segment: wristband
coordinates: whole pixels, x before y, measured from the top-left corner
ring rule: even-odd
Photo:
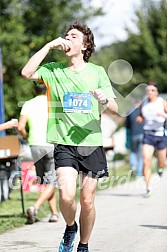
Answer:
[[[100,102],[101,105],[106,105],[109,101],[106,97],[106,101],[102,103]]]

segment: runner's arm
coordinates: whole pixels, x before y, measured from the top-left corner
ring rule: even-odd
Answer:
[[[90,91],[96,100],[98,100],[100,104],[100,109],[101,113],[105,111],[103,110],[109,109],[111,114],[117,114],[118,110],[118,108],[117,104],[114,99],[115,98],[107,98],[105,94],[102,89],[95,89],[97,90],[92,90]]]
[[[100,102],[101,106],[101,111],[103,111],[107,109],[108,109],[111,114],[113,115],[117,114],[118,110],[118,106],[117,103],[116,103],[114,98],[110,98],[106,99],[106,100],[105,104],[101,103]]]
[[[164,100],[164,109],[167,114],[167,100]]]
[[[38,79],[38,75],[37,70],[39,66],[44,59],[47,55],[51,49],[60,49],[60,47],[65,51],[70,49],[71,45],[71,42],[60,37],[46,44],[45,46],[32,56],[22,70],[21,73],[23,77],[29,80],[32,80],[37,81]]]
[[[158,116],[162,116],[163,117],[167,120],[167,101],[165,100],[163,100],[164,108],[164,113],[157,113]]]

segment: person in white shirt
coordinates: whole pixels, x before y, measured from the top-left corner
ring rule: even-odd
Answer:
[[[37,213],[42,204],[43,204],[47,199],[52,213],[49,222],[57,222],[59,217],[56,206],[56,199],[55,188],[56,180],[54,159],[53,157],[54,145],[47,143],[46,137],[47,133],[48,112],[48,108],[46,92],[46,86],[43,84],[39,86],[35,85],[34,88],[36,97],[24,103],[21,111],[19,120],[18,129],[23,138],[27,138],[30,146],[38,180],[38,183],[43,185],[43,188],[35,204],[27,209],[27,224],[33,224],[37,219]],[[26,128],[27,123],[29,127],[29,134],[27,133]]]
[[[156,156],[158,160],[158,173],[161,177],[164,167],[165,168],[166,154],[166,150],[165,127],[165,117],[163,116],[167,111],[167,102],[162,98],[158,96],[158,90],[157,86],[154,82],[150,82],[148,85],[146,90],[147,94],[147,98],[143,104],[141,108],[141,114],[136,119],[138,123],[144,122],[143,131],[144,129],[143,148],[143,159],[144,165],[143,170],[145,178],[146,184],[146,197],[150,196],[152,192],[151,191],[151,173],[152,175],[151,168],[151,163],[154,150],[156,151]]]

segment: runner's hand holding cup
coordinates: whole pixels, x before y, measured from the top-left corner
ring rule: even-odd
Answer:
[[[72,43],[71,42],[70,40],[64,39],[60,37],[56,39],[48,43],[48,44],[51,50],[52,49],[56,49],[60,50],[65,51],[65,52],[70,50],[71,48]]]

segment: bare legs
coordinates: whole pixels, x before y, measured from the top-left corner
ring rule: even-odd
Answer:
[[[76,207],[75,197],[76,189],[76,182],[78,175],[77,171],[74,168],[70,167],[60,167],[57,171],[59,188],[60,196],[60,208],[67,225],[71,226],[75,223]],[[82,181],[80,196],[81,211],[80,214],[80,242],[84,244],[87,244],[91,234],[94,225],[95,217],[95,207],[94,205],[95,191],[97,183],[97,179],[92,178],[87,176],[83,176]]]
[[[83,185],[81,191],[80,202],[81,206],[80,221],[80,242],[84,244],[87,244],[89,240],[94,224],[96,215],[95,207],[94,203],[96,186],[97,184],[97,179],[94,179],[90,177],[83,176]]]
[[[50,185],[43,185],[44,188],[43,189],[34,205],[34,207],[38,210],[46,200],[48,200],[49,206],[51,210],[52,214],[57,214],[56,201],[56,196],[55,189],[53,185],[49,184]]]
[[[149,188],[151,179],[152,172],[151,171],[151,166],[152,158],[154,151],[154,147],[150,145],[144,144],[143,147],[143,151],[142,149],[143,155],[143,162],[144,164],[143,171],[145,178],[146,183],[146,187]],[[163,168],[165,167],[166,155],[166,149],[162,149],[164,150],[158,150],[157,149],[156,154],[158,161],[158,168]]]
[[[164,169],[165,168],[166,156],[166,149],[162,149],[164,150],[160,150],[156,152],[156,154],[158,161],[158,168],[160,168]]]
[[[144,164],[143,170],[143,174],[145,178],[146,183],[146,187],[147,189],[150,185],[151,175],[151,164],[152,158],[154,151],[154,147],[150,145],[144,144],[143,147],[142,151],[143,155],[143,166]]]
[[[60,167],[57,171],[58,180],[59,192],[59,203],[61,212],[64,218],[66,223],[68,226],[72,226],[74,224],[76,211],[76,204],[75,200],[76,186],[76,182],[78,174],[76,170],[74,168],[70,167]]]

